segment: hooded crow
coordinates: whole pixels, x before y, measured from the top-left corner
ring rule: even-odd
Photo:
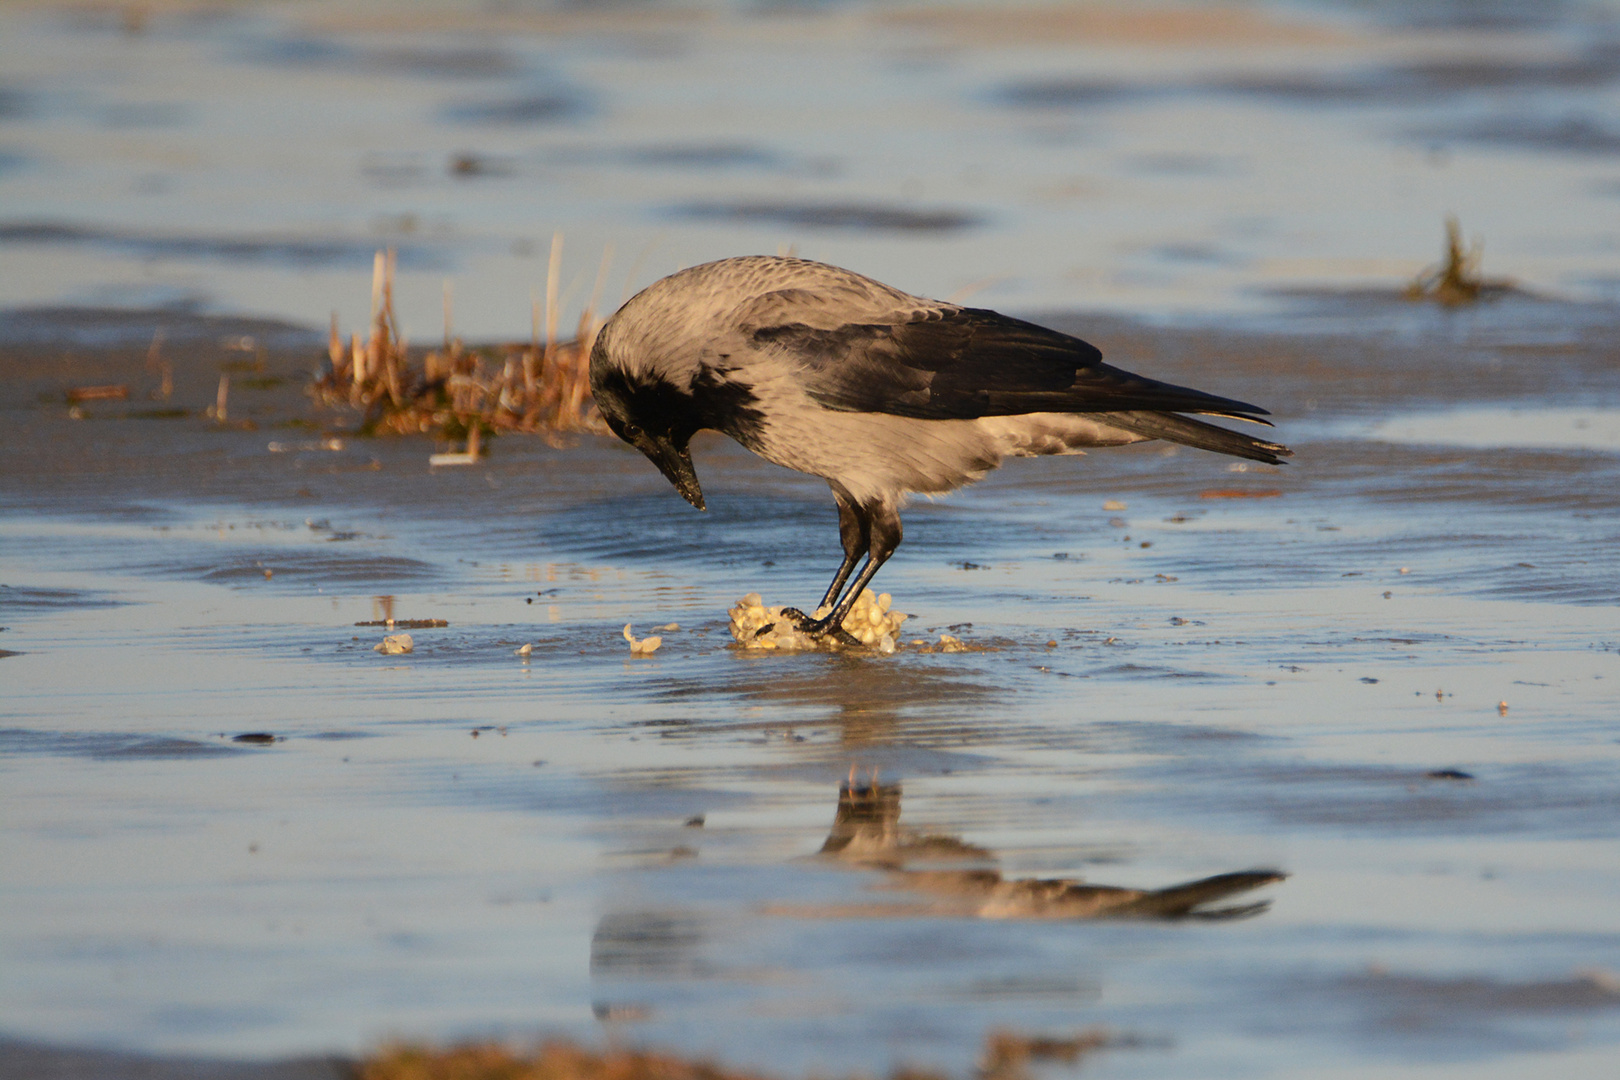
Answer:
[[[601,415],[613,433],[645,454],[694,508],[706,508],[688,446],[701,429],[720,430],[770,462],[826,478],[837,505],[844,558],[817,610],[829,612],[818,620],[788,609],[798,627],[813,636],[842,635],[842,619],[902,539],[899,511],[909,493],[940,494],[980,479],[1006,457],[1083,453],[1085,449],[1159,439],[1276,465],[1290,449],[1182,414],[1203,414],[1268,424],[1257,406],[1141,377],[1104,364],[1099,350],[1083,340],[987,310],[919,298],[834,266],[794,258],[738,257],[693,267],[660,280],[630,299],[600,330],[590,358],[590,383]]]

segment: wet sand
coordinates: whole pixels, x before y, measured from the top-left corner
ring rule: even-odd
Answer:
[[[725,608],[750,590],[777,604],[814,598],[836,559],[835,515],[824,487],[705,435],[694,451],[711,510],[693,513],[636,454],[608,440],[499,439],[481,466],[430,470],[428,440],[364,440],[312,412],[300,388],[320,355],[319,335],[290,326],[149,314],[21,313],[5,316],[0,545],[0,793],[1,1003],[11,1075],[207,1075],[206,1057],[235,1075],[312,1075],[322,1064],[247,1065],[365,1051],[387,1038],[567,1035],[673,1048],[784,1076],[926,1066],[965,1075],[992,1027],[1056,1034],[1104,1028],[1122,1041],[1084,1062],[1089,1075],[1608,1075],[1620,1035],[1620,789],[1616,789],[1620,462],[1599,426],[1620,411],[1614,311],[1519,298],[1452,313],[1368,295],[1298,297],[1286,322],[1155,326],[1111,316],[1050,316],[1129,368],[1267,404],[1298,456],[1279,470],[1149,444],[1070,460],[1013,462],[973,489],[908,511],[906,544],[879,578],[920,637],[959,636],[977,652],[758,656],[730,649]],[[1548,447],[1499,422],[1516,410],[1587,417]],[[376,654],[385,617],[448,621],[415,630],[411,655]],[[629,621],[640,635],[673,622],[657,655],[631,659],[619,629]],[[159,322],[175,391],[160,401],[147,347]],[[1208,879],[1215,904],[1181,909],[1150,899]],[[66,403],[70,386],[128,384],[128,400]],[[35,1044],[168,1056],[140,1064]],[[229,425],[204,416],[230,374]],[[1451,446],[1412,435],[1439,412]]]
[[[538,1038],[661,1046],[778,1076],[884,1074],[908,1064],[968,1075],[994,1029],[1103,1040],[1082,1066],[1095,1076],[1613,1077],[1620,1061],[1619,699],[1620,327],[1614,266],[1619,16],[1613,2],[1014,6],[988,14],[946,4],[350,4],[0,6],[0,1040],[0,1075],[310,1076],[392,1039]],[[971,490],[907,510],[905,546],[879,577],[915,637],[969,646],[871,655],[749,655],[729,648],[726,610],[747,593],[801,606],[819,596],[839,552],[827,489],[706,435],[695,446],[710,512],[694,513],[638,455],[611,441],[500,437],[479,466],[432,469],[428,440],[362,439],[303,395],[335,308],[345,334],[365,327],[373,251],[397,248],[399,328],[418,344],[439,340],[449,291],[454,331],[470,340],[528,340],[559,230],[558,322],[573,326],[612,244],[601,307],[679,265],[788,248],[921,292],[1032,316],[1083,334],[1124,367],[1267,405],[1297,457],[1278,471],[1155,445],[1008,466]],[[1481,274],[1517,283],[1491,303],[1450,310],[1395,299],[1437,253],[1448,214],[1488,244]],[[379,655],[388,617],[412,621],[413,653]],[[631,658],[621,627],[664,644]],[[209,417],[227,377],[227,423]]]

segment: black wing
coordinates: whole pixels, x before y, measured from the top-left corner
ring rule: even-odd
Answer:
[[[961,419],[1040,412],[1190,412],[1257,420],[1268,412],[1257,406],[1133,375],[1103,363],[1100,350],[1080,339],[984,309],[951,308],[920,313],[904,323],[850,324],[827,330],[798,323],[753,328],[751,335],[755,346],[775,345],[791,352],[806,374],[806,389],[821,405],[843,411],[879,412],[924,419]]]

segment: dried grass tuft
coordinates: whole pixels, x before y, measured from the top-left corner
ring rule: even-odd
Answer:
[[[540,435],[555,443],[565,442],[568,433],[607,433],[590,395],[588,373],[590,351],[603,322],[596,317],[594,298],[583,313],[572,341],[556,341],[555,278],[559,260],[552,258],[544,344],[540,340],[538,311],[531,341],[470,348],[451,333],[451,295],[446,288],[444,345],[414,357],[399,329],[393,299],[395,258],[393,250],[378,252],[374,262],[372,310],[368,335],[353,334],[346,343],[333,316],[326,363],[309,391],[318,404],[329,408],[362,412],[361,431],[366,434],[430,434],[444,440],[469,443],[469,452],[476,453],[482,436],[514,432]]]
[[[1459,223],[1455,215],[1446,218],[1446,252],[1442,261],[1425,269],[1407,285],[1403,293],[1406,299],[1416,301],[1433,301],[1448,306],[1459,306],[1514,290],[1514,284],[1508,279],[1489,279],[1482,276],[1483,241],[1477,238],[1465,249]]]
[[[388,1046],[354,1066],[354,1080],[767,1080],[760,1074],[729,1069],[706,1061],[688,1059],[665,1053],[611,1047],[602,1051],[589,1050],[567,1041],[550,1040],[527,1052],[499,1042],[470,1042],[442,1049],[405,1043]],[[978,1080],[1029,1080],[1032,1064],[1058,1064],[1076,1067],[1091,1055],[1103,1050],[1141,1048],[1161,1044],[1096,1028],[1066,1037],[1033,1036],[999,1028],[988,1033],[977,1071]],[[890,1073],[890,1080],[949,1080],[937,1071],[901,1066]]]
[[[700,1061],[692,1061],[665,1054],[615,1049],[597,1053],[564,1041],[545,1042],[534,1053],[521,1053],[499,1043],[469,1043],[442,1050],[410,1045],[391,1046],[359,1064],[356,1070],[357,1080],[764,1080],[756,1074],[731,1071]]]

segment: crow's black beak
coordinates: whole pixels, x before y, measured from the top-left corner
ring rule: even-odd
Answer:
[[[655,437],[638,446],[689,503],[701,511],[706,510],[704,499],[687,445],[678,447],[668,439]]]

